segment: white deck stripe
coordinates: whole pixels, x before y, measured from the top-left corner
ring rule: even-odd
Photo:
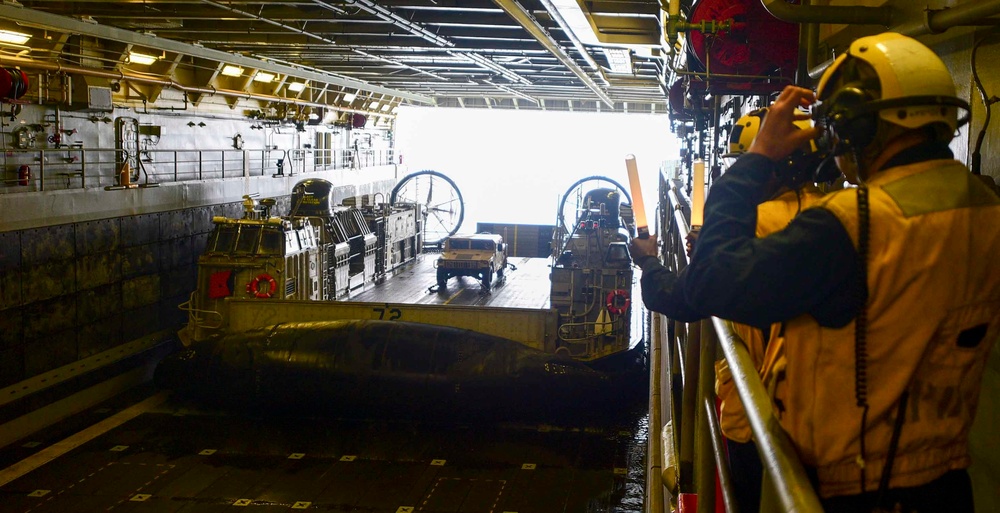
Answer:
[[[3,486],[61,456],[91,440],[113,429],[163,403],[170,395],[170,391],[163,391],[69,437],[48,447],[41,451],[18,462],[5,469],[0,470],[0,486]]]

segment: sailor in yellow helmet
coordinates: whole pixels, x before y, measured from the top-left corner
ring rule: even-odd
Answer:
[[[753,513],[759,510],[763,471],[746,414],[735,388],[726,359],[716,361],[716,394],[720,401],[720,427],[726,439],[735,498],[742,513]],[[821,161],[814,140],[805,145],[784,161],[785,168],[776,174],[780,184],[773,197],[757,206],[756,236],[763,237],[783,228],[800,212],[821,198],[824,193],[814,184],[816,180],[825,181],[830,178],[816,178],[816,172]],[[765,349],[769,355],[780,355],[777,333],[780,325],[755,327],[747,324],[733,323],[734,331],[745,343],[757,370],[762,371],[765,358]],[[729,139],[729,152],[724,157],[739,157],[750,147],[768,111],[763,108],[754,110],[743,116],[735,123]],[[811,129],[811,121],[804,119],[795,123],[801,130]]]
[[[815,482],[826,512],[871,512],[875,507],[908,512],[972,512],[974,508],[969,475],[968,433],[975,414],[984,365],[1000,326],[1000,199],[953,157],[948,145],[968,105],[957,97],[951,75],[939,57],[918,41],[892,32],[858,39],[825,72],[816,91],[790,86],[776,100],[749,150],[714,185],[705,206],[705,221],[692,260],[672,291],[694,311],[755,325],[783,322],[785,362],[775,375],[775,402],[782,424]],[[755,236],[757,204],[769,195],[768,184],[787,154],[823,134],[839,167],[857,186],[829,194],[794,219],[786,228],[761,239]],[[824,129],[801,130],[794,125],[797,108],[810,106]]]

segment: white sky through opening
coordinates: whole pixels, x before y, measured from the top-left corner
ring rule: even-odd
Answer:
[[[479,222],[555,225],[559,201],[568,188],[579,179],[594,175],[606,176],[628,189],[629,185],[625,164],[627,153],[636,156],[648,219],[652,222],[655,213],[659,167],[663,161],[678,159],[680,145],[669,129],[669,117],[665,115],[506,110],[401,107],[397,113],[394,137],[397,154],[402,156],[406,174],[427,169],[443,173],[454,181],[462,193],[465,205],[465,217],[460,232],[472,233]]]

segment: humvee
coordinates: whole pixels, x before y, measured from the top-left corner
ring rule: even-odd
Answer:
[[[437,274],[437,282],[439,289],[446,289],[448,278],[462,276],[470,276],[481,280],[483,290],[489,291],[494,277],[502,278],[507,264],[507,247],[501,235],[489,233],[480,233],[472,235],[454,235],[447,238],[444,245],[442,254],[436,262]]]

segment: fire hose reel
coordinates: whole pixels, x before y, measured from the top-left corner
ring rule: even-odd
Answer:
[[[796,68],[798,53],[798,25],[779,20],[770,14],[759,0],[698,0],[691,10],[690,23],[695,24],[706,20],[720,22],[731,19],[735,23],[732,30],[709,35],[695,29],[688,35],[691,48],[704,70],[712,74],[769,75],[784,76],[791,79]]]

